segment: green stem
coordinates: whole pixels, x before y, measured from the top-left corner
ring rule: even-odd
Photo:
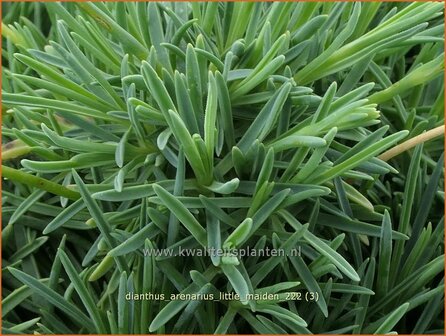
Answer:
[[[76,200],[80,198],[80,194],[61,185],[40,177],[32,175],[16,169],[2,165],[2,169],[1,173],[2,177],[10,180],[19,182],[40,189],[45,190],[56,195],[64,197],[69,199]]]
[[[400,94],[409,90],[419,85],[423,85],[431,81],[435,78],[442,74],[444,70],[444,54],[442,54],[430,62],[420,66],[416,69],[411,72],[400,80],[383,90],[375,93],[368,98],[369,103],[373,103],[378,104],[385,102]]]

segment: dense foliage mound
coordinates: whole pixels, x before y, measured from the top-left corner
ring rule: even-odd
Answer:
[[[444,259],[443,125],[444,121],[444,28],[442,3],[277,2],[177,3],[136,2],[26,3],[3,3],[2,45],[3,179],[2,216],[2,303],[3,333],[54,334],[83,333],[219,333],[443,333]],[[224,254],[202,255],[196,251],[224,249]],[[197,254],[178,256],[182,248]],[[247,247],[258,253],[242,256]],[[260,255],[269,249],[281,255]],[[233,295],[221,301],[224,292]],[[157,256],[154,251],[171,251]]]

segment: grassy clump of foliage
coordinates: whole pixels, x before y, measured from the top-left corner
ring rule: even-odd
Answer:
[[[443,3],[390,3],[370,2],[202,3],[110,2],[83,3],[17,3],[3,3],[2,50],[3,169],[2,230],[3,333],[276,333],[443,333],[444,278],[443,153],[444,68]],[[302,255],[270,257],[204,256],[144,256],[143,249],[176,248],[191,248],[299,248]],[[199,301],[126,300],[126,293],[149,293],[158,294],[215,294],[234,291],[241,300]],[[246,300],[246,293],[280,294],[274,300]],[[292,292],[300,293],[302,300],[289,300]]]

